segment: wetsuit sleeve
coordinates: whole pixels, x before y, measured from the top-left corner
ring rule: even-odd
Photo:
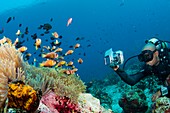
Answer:
[[[132,86],[136,84],[138,82],[143,78],[146,76],[147,76],[147,75],[144,70],[142,70],[139,72],[135,74],[129,75],[123,70],[119,68],[119,69],[115,71],[120,77],[123,81]]]

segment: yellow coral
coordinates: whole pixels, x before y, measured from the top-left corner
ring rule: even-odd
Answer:
[[[36,92],[31,86],[27,85],[26,85],[21,81],[16,81],[18,82],[9,84],[8,96],[9,100],[8,105],[9,107],[13,107],[23,109],[29,111],[32,109],[34,109],[38,106],[35,106],[35,102],[36,102],[38,98],[37,97]]]

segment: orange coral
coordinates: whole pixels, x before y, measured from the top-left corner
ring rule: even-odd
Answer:
[[[8,106],[10,107],[23,109],[28,111],[36,109],[38,107],[38,103],[35,102],[38,102],[38,98],[36,92],[31,86],[27,85],[26,85],[21,81],[17,81],[17,82],[9,84],[8,95],[9,101]]]

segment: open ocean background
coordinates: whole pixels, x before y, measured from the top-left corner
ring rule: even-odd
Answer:
[[[114,51],[119,50],[123,50],[125,59],[129,57],[140,53],[140,51],[146,40],[156,36],[162,40],[170,40],[170,0],[3,0],[5,1],[0,0],[0,29],[4,27],[4,33],[0,35],[0,37],[6,36],[10,38],[14,41],[16,38],[15,34],[18,29],[23,30],[27,27],[29,28],[29,34],[27,37],[30,39],[23,44],[28,47],[28,52],[35,53],[32,38],[29,36],[35,33],[41,34],[41,31],[37,29],[38,26],[45,23],[50,23],[53,27],[49,35],[55,31],[64,37],[61,40],[62,44],[61,46],[64,50],[68,50],[69,46],[73,45],[78,42],[81,44],[81,48],[78,48],[71,56],[67,56],[66,60],[72,60],[75,62],[75,66],[79,69],[77,73],[84,82],[88,82],[92,80],[98,80],[102,79],[109,74],[114,73],[110,67],[104,65],[104,60],[103,60],[105,51],[110,48],[113,48]],[[65,26],[69,17],[73,18],[73,23],[68,27]],[[15,20],[11,20],[8,24],[6,22],[9,16],[15,17]],[[83,59],[83,64],[76,63],[76,61],[79,57]],[[36,55],[32,54],[34,58],[41,62],[42,59]],[[49,44],[45,41],[45,37],[39,37],[43,40],[43,45]],[[76,37],[83,37],[83,40],[76,41]],[[21,28],[18,27],[19,24],[23,24]],[[54,18],[52,22],[50,22],[50,18]],[[31,63],[33,58],[29,62]]]

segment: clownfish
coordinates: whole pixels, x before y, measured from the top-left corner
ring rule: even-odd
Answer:
[[[53,32],[52,35],[54,38],[59,38],[59,36],[57,32]]]
[[[50,60],[47,60],[39,64],[41,68],[42,67],[51,67],[55,65],[56,63],[56,61],[52,60],[48,59]]]
[[[67,55],[71,55],[74,51],[73,50],[69,50],[65,53],[65,57]]]
[[[80,58],[76,61],[80,64],[84,63],[82,62],[84,61]]]
[[[49,52],[51,53],[43,54],[42,53],[42,57],[45,58],[52,58],[50,59],[58,58],[58,54],[54,52]]]

